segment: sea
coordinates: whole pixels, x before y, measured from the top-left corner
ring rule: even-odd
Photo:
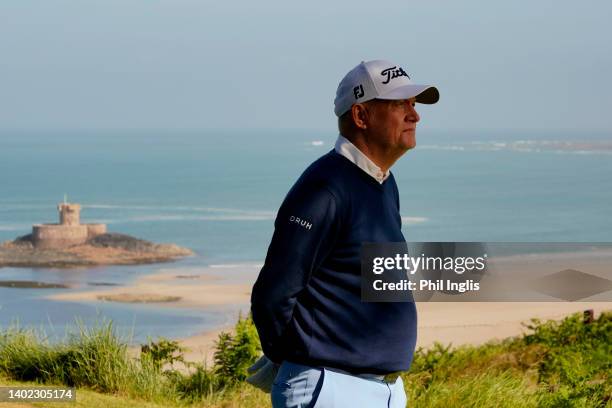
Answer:
[[[21,327],[41,329],[51,338],[58,338],[75,325],[91,326],[109,320],[134,343],[157,337],[182,338],[227,324],[228,316],[226,310],[207,311],[105,302],[68,302],[47,299],[50,295],[67,290],[100,290],[100,286],[126,284],[144,275],[170,270],[178,274],[200,268],[245,265],[252,269],[263,263],[276,212],[289,188],[307,165],[333,148],[337,134],[332,131],[268,130],[136,131],[71,131],[0,131],[0,242],[30,233],[32,224],[58,222],[57,204],[66,200],[82,204],[81,222],[106,223],[110,231],[124,233],[156,242],[169,242],[192,249],[197,255],[169,264],[65,269],[35,268],[0,268],[0,281],[23,280],[70,284],[77,289],[29,289],[0,287],[0,328]],[[603,132],[529,131],[437,131],[425,129],[417,133],[417,147],[406,154],[392,168],[399,188],[404,235],[408,241],[549,242],[612,242],[612,134]]]

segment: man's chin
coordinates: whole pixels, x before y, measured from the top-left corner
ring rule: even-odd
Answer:
[[[416,147],[416,140],[413,136],[410,140],[406,141],[405,145],[404,143],[404,147],[406,150],[410,150]]]

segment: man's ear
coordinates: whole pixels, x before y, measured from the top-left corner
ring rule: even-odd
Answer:
[[[351,113],[353,121],[356,127],[363,130],[367,129],[368,115],[367,109],[365,105],[360,103],[352,105],[351,109]]]

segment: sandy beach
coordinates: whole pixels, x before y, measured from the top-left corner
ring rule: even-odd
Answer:
[[[251,288],[261,266],[256,264],[239,264],[237,265],[222,265],[188,269],[163,269],[158,273],[142,277],[128,285],[83,292],[70,292],[53,295],[49,299],[92,303],[110,301],[106,299],[131,303],[148,303],[161,307],[200,309],[204,312],[212,310],[223,311],[225,318],[224,324],[210,331],[202,332],[180,340],[180,344],[188,350],[185,354],[187,361],[205,361],[211,364],[216,340],[222,331],[231,331],[240,313],[248,314]]]
[[[226,317],[224,324],[212,330],[181,339],[180,343],[189,350],[186,355],[188,361],[206,361],[211,364],[215,341],[221,331],[230,331],[239,313],[246,314],[249,308],[250,291],[261,265],[253,264],[238,264],[234,265],[216,265],[187,269],[163,269],[159,273],[142,277],[130,285],[87,291],[76,291],[53,295],[51,299],[82,302],[101,302],[103,298],[155,304],[157,307],[202,309],[203,313],[210,309],[223,310]],[[417,347],[428,347],[437,342],[454,345],[471,344],[475,345],[522,334],[526,330],[523,323],[528,323],[532,318],[547,319],[560,319],[572,313],[593,309],[597,315],[603,311],[612,309],[612,302],[591,301],[577,302],[540,301],[532,302],[417,302],[418,316]],[[582,270],[602,275],[602,267],[607,271],[609,263],[601,263],[601,256],[594,259],[573,259],[572,262],[579,264]],[[546,272],[566,267],[567,259],[559,258],[559,264],[551,266],[551,259],[530,259],[529,264],[533,271]]]
[[[530,319],[536,317],[542,319],[561,319],[570,314],[588,309],[593,309],[597,316],[603,311],[612,309],[612,302],[584,302],[570,303],[548,302],[516,303],[517,302],[483,303],[438,302],[440,303],[418,303],[417,307],[419,315],[417,347],[429,348],[436,342],[455,346],[467,344],[474,345],[484,344],[489,341],[503,339],[507,337],[519,335],[526,331],[523,323],[528,323]],[[217,330],[196,335],[181,340],[181,344],[190,350],[186,355],[188,361],[206,361],[211,365],[216,340],[220,331],[230,331],[233,326],[229,325]]]

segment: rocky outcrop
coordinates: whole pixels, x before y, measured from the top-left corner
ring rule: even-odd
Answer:
[[[28,235],[0,244],[0,267],[53,267],[64,268],[84,266],[107,265],[127,265],[166,262],[194,254],[191,250],[172,244],[156,244],[149,241],[138,239],[125,234],[111,233],[105,233],[94,237],[88,240],[83,244],[60,249],[44,249],[36,248],[33,244],[32,236]]]

